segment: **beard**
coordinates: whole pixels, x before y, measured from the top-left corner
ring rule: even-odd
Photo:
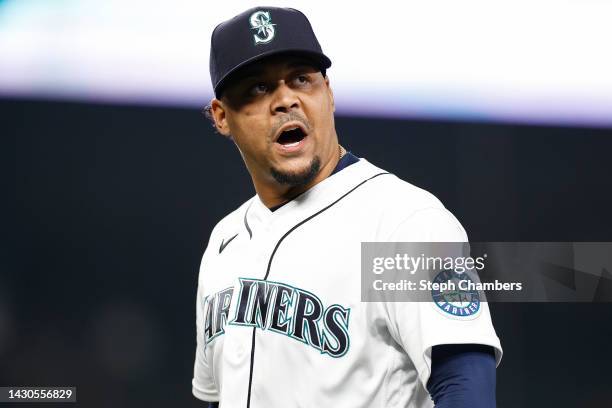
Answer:
[[[272,167],[270,170],[273,177],[279,184],[286,185],[293,187],[303,186],[311,182],[315,178],[319,171],[321,166],[320,160],[318,156],[315,156],[308,167],[301,171],[297,172],[285,171],[281,171]]]

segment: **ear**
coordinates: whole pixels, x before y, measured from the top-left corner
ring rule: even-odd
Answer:
[[[215,126],[218,132],[226,137],[231,138],[229,125],[227,119],[226,112],[226,108],[224,104],[221,100],[214,98],[211,102],[211,110],[212,116],[214,120]]]
[[[329,77],[326,75],[324,79],[327,87],[331,103],[333,113],[334,111],[335,113],[335,103],[334,98],[333,91],[330,85]]]

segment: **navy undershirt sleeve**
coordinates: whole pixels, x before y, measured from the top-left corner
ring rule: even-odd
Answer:
[[[427,388],[437,408],[494,408],[496,404],[495,394],[496,372],[496,363],[493,347],[475,344],[446,344],[432,347],[432,370]]]

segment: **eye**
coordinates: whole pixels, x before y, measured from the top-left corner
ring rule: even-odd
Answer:
[[[249,94],[253,96],[261,95],[265,94],[268,90],[268,86],[264,83],[259,83],[255,84],[249,88]]]
[[[308,84],[310,79],[309,78],[306,74],[303,74],[296,76],[295,80],[296,84],[300,85],[304,85]]]

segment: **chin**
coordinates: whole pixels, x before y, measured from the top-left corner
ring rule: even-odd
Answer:
[[[312,181],[320,171],[321,163],[319,156],[314,156],[313,158],[296,166],[287,165],[286,168],[271,167],[270,172],[274,179],[280,184],[292,186],[300,186],[305,185]]]

